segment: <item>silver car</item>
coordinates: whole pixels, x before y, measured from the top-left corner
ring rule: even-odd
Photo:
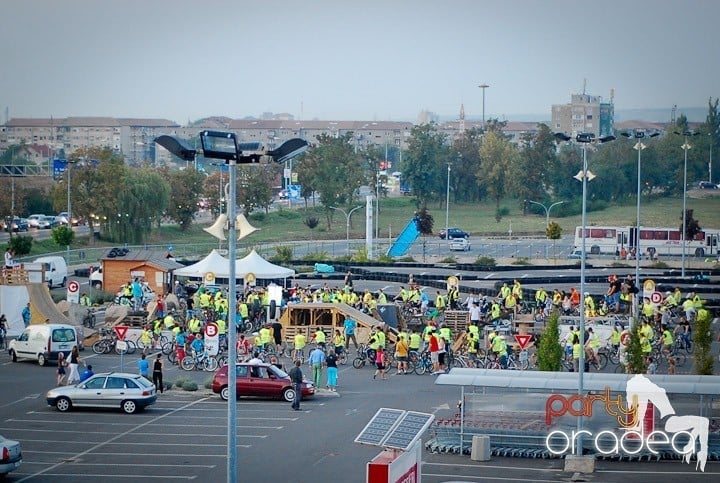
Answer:
[[[22,463],[22,459],[21,444],[17,441],[7,439],[0,435],[0,478],[4,478],[8,473],[18,468]]]
[[[65,412],[75,407],[120,408],[126,413],[131,414],[143,409],[147,406],[155,403],[157,396],[155,385],[141,375],[127,373],[104,373],[94,375],[85,381],[73,386],[58,387],[48,391],[46,397],[47,403],[61,412]]]

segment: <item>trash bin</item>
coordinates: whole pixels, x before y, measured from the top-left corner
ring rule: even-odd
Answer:
[[[472,437],[471,459],[475,461],[489,461],[491,455],[490,440],[489,436],[485,435],[476,435]]]

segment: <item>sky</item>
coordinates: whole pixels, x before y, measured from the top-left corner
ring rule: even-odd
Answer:
[[[182,124],[208,116],[259,117],[263,112],[290,113],[297,119],[415,121],[422,110],[456,118],[463,103],[467,118],[481,118],[483,107],[482,83],[490,86],[485,90],[485,116],[506,119],[531,114],[550,119],[551,104],[569,103],[571,94],[585,92],[608,99],[614,88],[615,110],[657,108],[673,108],[707,107],[709,98],[720,96],[720,65],[713,36],[720,16],[720,2],[712,0],[360,0],[151,0],[1,0],[0,5],[0,106],[3,123],[7,107],[10,117],[93,116],[165,118]]]

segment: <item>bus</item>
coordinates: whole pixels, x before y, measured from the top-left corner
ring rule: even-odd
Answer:
[[[634,226],[586,226],[585,231],[585,238],[586,250],[591,254],[602,254],[619,255],[623,252],[629,252],[637,247],[638,229]],[[640,252],[653,258],[657,256],[672,255],[682,255],[683,251],[682,234],[680,228],[669,228],[641,227],[639,231],[639,242]],[[699,231],[693,239],[687,239],[685,243],[685,253],[689,256],[703,257],[713,255],[718,255],[718,248],[720,237],[720,229],[706,229]],[[574,250],[582,249],[583,235],[581,226],[575,229]]]

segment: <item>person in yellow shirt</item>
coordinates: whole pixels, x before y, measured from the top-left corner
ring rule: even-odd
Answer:
[[[259,332],[260,340],[259,339],[261,350],[267,350],[267,346],[271,343],[272,339],[271,331],[269,326],[266,325],[261,328]]]
[[[398,374],[407,374],[409,349],[409,344],[405,337],[399,337],[395,349],[395,358],[398,364]]]
[[[306,344],[306,337],[303,333],[299,332],[294,336],[294,342],[293,355],[292,353],[293,360],[297,360],[304,361],[304,348]]]
[[[143,353],[145,356],[151,347],[152,349],[153,341],[153,333],[151,329],[150,325],[146,325],[141,333],[140,340],[143,346]]]
[[[411,351],[420,352],[422,342],[422,338],[420,334],[413,330],[411,330],[409,334],[409,350]]]
[[[468,355],[473,367],[477,366],[476,365],[477,357],[479,349],[479,340],[473,332],[468,332],[466,336],[466,348]]]
[[[441,294],[439,290],[436,293],[435,304],[435,308],[440,312],[444,312],[447,306],[446,297]]]
[[[518,302],[521,302],[523,298],[522,287],[521,282],[520,284],[519,280],[515,279],[513,285],[512,289],[512,293],[516,298]]]
[[[377,300],[377,304],[381,304],[383,305],[388,303],[387,299],[387,295],[384,293],[383,289],[379,289],[378,292]]]
[[[312,341],[315,343],[324,350],[325,350],[326,346],[326,336],[322,328],[318,327],[313,335]]]
[[[341,332],[340,329],[336,329],[333,338],[334,351],[338,356],[342,354],[345,348],[346,340],[344,336]]]
[[[662,344],[663,346],[662,350],[665,355],[669,355],[672,351],[672,347],[674,343],[673,333],[668,329],[667,325],[662,325]]]

